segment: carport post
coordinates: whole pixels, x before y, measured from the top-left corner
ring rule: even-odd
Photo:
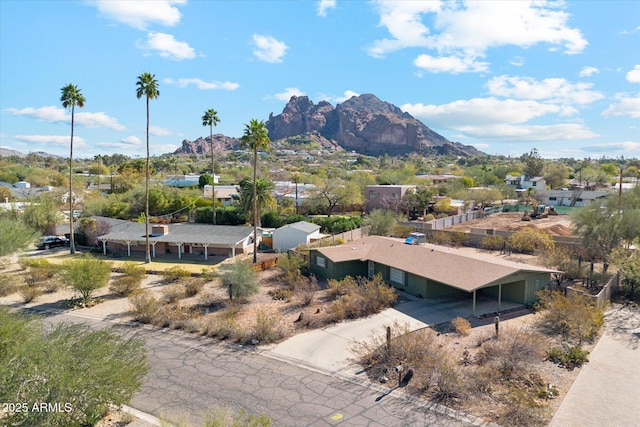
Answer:
[[[208,258],[208,245],[209,247],[208,243],[204,243],[202,244],[204,248],[204,259],[207,260]]]
[[[103,255],[106,255],[106,240],[104,240],[102,241],[103,247]]]
[[[473,293],[473,314],[475,317],[476,313],[476,290],[474,290]]]
[[[131,240],[126,240],[125,242],[127,245],[127,249],[128,255],[130,258],[131,254],[130,250]]]
[[[501,300],[502,284],[499,284],[498,302],[498,310],[502,309],[501,308]]]

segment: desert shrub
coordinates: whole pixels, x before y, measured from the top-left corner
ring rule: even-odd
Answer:
[[[144,267],[133,262],[128,261],[124,262],[121,268],[122,271],[125,275],[130,276],[139,277],[141,281],[146,274],[146,270]]]
[[[539,323],[547,333],[554,335],[560,335],[563,339],[577,343],[579,347],[584,341],[591,341],[596,337],[604,324],[604,314],[602,310],[598,308],[592,300],[573,291],[566,296],[559,292],[540,291],[538,295],[540,299],[540,303],[543,308],[542,317]]]
[[[204,287],[204,281],[200,278],[186,278],[188,279],[183,279],[182,283],[184,287],[185,291],[185,296],[190,297],[194,296],[201,292]]]
[[[561,247],[558,247],[544,252],[543,256],[540,257],[542,264],[546,267],[562,271],[562,278],[569,280],[572,280],[584,277],[583,272],[584,268],[580,267],[578,260],[578,256],[573,252]]]
[[[230,264],[225,264],[219,268],[222,271],[221,278],[223,286],[227,288],[230,300],[237,299],[245,299],[257,293],[259,289],[259,280],[257,274],[249,263],[238,258],[236,261]]]
[[[131,313],[136,321],[147,324],[152,322],[160,307],[160,303],[150,291],[142,291],[136,292],[129,297],[129,301],[131,306]]]
[[[274,311],[271,311],[265,308],[259,308],[256,313],[256,320],[253,329],[250,333],[251,339],[255,339],[262,343],[271,343],[279,341],[284,337],[284,332],[281,326],[281,322],[282,318],[280,314]]]
[[[518,330],[505,329],[497,339],[489,341],[482,345],[479,355],[479,362],[483,364],[489,363],[499,372],[508,377],[517,371],[521,371],[526,366],[542,359],[546,344],[543,338],[536,334],[522,329]]]
[[[155,315],[151,323],[156,326],[163,327],[169,327],[173,329],[188,329],[192,322],[194,315],[187,307],[176,303],[164,305]]]
[[[527,226],[515,232],[509,237],[508,242],[511,249],[517,252],[530,254],[548,251],[555,248],[555,243],[548,231],[532,226]]]
[[[277,300],[286,301],[290,300],[293,296],[293,290],[287,287],[281,287],[276,289],[268,291],[268,295],[272,297],[272,299]]]
[[[26,284],[19,287],[18,290],[22,298],[24,303],[28,303],[34,300],[44,292],[43,288],[37,285],[32,285]]]
[[[556,347],[550,349],[547,354],[547,359],[552,362],[572,370],[575,367],[579,367],[588,362],[588,358],[589,352],[577,346],[573,346],[566,351]]]
[[[0,298],[11,294],[16,291],[16,286],[14,277],[7,274],[0,274]]]
[[[505,402],[504,410],[500,416],[501,424],[505,425],[520,426],[524,427],[531,426],[541,426],[545,424],[541,414],[538,403],[536,402],[535,397],[523,390],[516,388],[511,388]]]
[[[489,235],[484,237],[483,237],[479,244],[480,248],[488,250],[500,250],[504,248],[506,244],[506,240],[502,236],[494,235]]]
[[[465,336],[469,334],[471,330],[471,326],[470,322],[466,319],[461,317],[457,317],[451,321],[452,325],[455,329],[456,333],[460,335],[465,335]]]
[[[407,238],[414,231],[413,227],[409,226],[404,226],[399,224],[395,224],[392,229],[392,233],[391,233],[393,237],[402,238]]]
[[[453,242],[450,234],[446,232],[440,231],[435,231],[429,235],[428,239],[429,243],[432,243],[438,245],[447,246],[451,246]]]
[[[383,309],[391,306],[397,297],[394,289],[386,284],[383,279],[381,274],[377,274],[373,279],[369,279],[361,277],[355,279],[349,276],[339,281],[329,279],[328,283],[330,294],[337,298],[329,307],[330,316],[337,322],[346,318],[356,318],[377,313]]]
[[[47,277],[46,271],[41,269],[35,268],[31,268],[26,272],[24,273],[23,278],[25,283],[30,286],[42,285],[46,281]]]
[[[163,288],[161,292],[162,294],[162,299],[164,303],[171,304],[185,297],[185,291],[184,287],[180,284],[174,283]]]
[[[203,427],[245,426],[249,427],[270,427],[272,424],[272,418],[264,414],[258,415],[247,414],[242,408],[236,415],[232,409],[221,407],[216,407],[213,412],[205,415]]]
[[[298,298],[301,306],[305,307],[311,305],[316,294],[316,292],[320,290],[320,287],[315,276],[307,277],[301,276],[293,285],[294,293]]]
[[[141,285],[141,278],[136,276],[128,275],[121,275],[123,276],[116,277],[111,283],[109,287],[110,292],[114,294],[124,296],[128,296],[134,292],[140,289]]]
[[[303,256],[299,254],[295,253],[288,253],[278,259],[277,266],[282,270],[285,283],[290,284],[296,281],[300,277],[301,273],[301,268],[305,265],[305,261]]]
[[[217,273],[214,269],[208,268],[203,268],[200,275],[200,278],[206,282],[208,282],[213,280],[217,277]]]
[[[434,215],[430,213],[426,215],[424,219],[425,222],[432,221],[436,219]]]
[[[109,280],[111,272],[111,264],[89,256],[88,254],[77,259],[68,261],[64,263],[61,273],[62,279],[70,286],[81,295],[83,301],[87,303],[91,298],[92,293],[97,289],[104,287]]]
[[[192,273],[178,266],[175,266],[163,271],[162,275],[168,283],[175,282],[183,278],[190,277]]]
[[[242,334],[242,329],[235,316],[231,316],[222,314],[217,316],[211,316],[206,320],[204,333],[206,336],[218,338],[223,340],[228,339],[238,339]]]

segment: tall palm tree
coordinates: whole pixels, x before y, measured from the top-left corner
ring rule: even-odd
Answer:
[[[71,128],[70,147],[69,170],[69,200],[70,222],[70,254],[75,254],[74,226],[73,207],[72,169],[73,153],[74,123],[75,107],[76,106],[83,108],[86,100],[77,86],[70,83],[62,88],[61,89],[62,94],[60,100],[64,108],[71,108]]]
[[[209,126],[210,130],[210,142],[211,154],[212,188],[212,208],[213,214],[212,221],[213,225],[216,225],[216,219],[215,196],[215,179],[214,156],[214,150],[212,128],[217,125],[220,120],[217,115],[217,111],[211,108],[206,110],[204,115],[202,117],[202,122],[203,126]]]
[[[273,193],[275,186],[274,182],[265,178],[258,177],[256,184],[256,194],[258,205],[258,225],[260,225],[260,215],[263,208],[270,209],[274,209],[277,203]],[[253,182],[246,178],[239,182],[240,204],[244,210],[248,210],[252,208],[253,204]]]
[[[257,182],[256,176],[257,174],[257,153],[258,149],[267,149],[270,144],[270,140],[268,136],[268,132],[264,122],[256,119],[251,119],[249,124],[245,124],[245,129],[241,141],[241,147],[248,147],[253,150],[253,226],[254,230],[253,253],[253,263],[257,263],[257,229],[258,215]]]
[[[136,93],[138,100],[145,95],[146,101],[146,175],[145,198],[145,238],[146,250],[145,263],[151,263],[149,233],[149,197],[150,175],[150,161],[149,138],[149,99],[157,99],[159,95],[158,82],[155,77],[156,76],[144,71],[138,78],[136,84],[137,88]]]

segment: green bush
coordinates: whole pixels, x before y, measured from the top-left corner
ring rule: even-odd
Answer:
[[[268,295],[272,297],[272,299],[277,300],[287,301],[291,299],[293,296],[293,290],[289,288],[285,287],[280,287],[282,288],[276,288],[278,289],[268,291]]]
[[[178,266],[175,266],[170,268],[163,271],[162,275],[166,280],[168,282],[175,282],[187,277],[191,276],[190,272]]]
[[[61,273],[62,278],[66,283],[80,294],[85,303],[90,299],[94,291],[105,286],[109,280],[111,272],[111,267],[110,263],[104,262],[89,255],[85,255],[75,260],[71,260],[64,263]]]
[[[19,287],[18,290],[23,299],[23,302],[26,303],[32,302],[34,300],[39,296],[43,294],[44,291],[42,287],[35,285],[26,284]]]
[[[140,389],[144,377],[148,371],[144,341],[136,338],[123,338],[119,332],[111,329],[92,330],[88,325],[62,323],[46,332],[39,320],[23,317],[12,313],[6,308],[0,306],[0,402],[27,402],[32,406],[36,401],[62,405],[58,411],[36,411],[4,412],[0,418],[3,425],[55,427],[95,425],[111,408],[127,404]]]
[[[540,321],[541,325],[547,333],[555,335],[560,335],[566,340],[574,342],[579,346],[585,341],[591,341],[596,337],[604,324],[604,315],[602,310],[598,309],[594,302],[588,298],[577,293],[570,293],[566,296],[559,292],[539,291],[538,295],[540,303],[543,309]]]
[[[257,310],[255,323],[253,329],[250,334],[252,339],[255,339],[264,344],[280,341],[284,337],[284,333],[280,324],[282,319],[279,313],[267,310],[266,308],[261,308]]]
[[[257,293],[259,289],[259,283],[257,274],[249,263],[238,258],[236,261],[230,264],[225,264],[220,267],[222,285],[227,288],[230,300],[237,299],[245,299]]]
[[[515,232],[509,237],[508,241],[510,248],[516,252],[532,254],[552,250],[555,248],[555,243],[548,232],[544,229],[540,229],[534,226],[527,226]]]
[[[567,351],[554,347],[549,350],[547,354],[547,359],[552,362],[572,370],[575,367],[579,367],[588,362],[588,358],[589,352],[578,346],[573,346]]]
[[[372,279],[368,279],[360,277],[354,279],[350,275],[339,281],[333,280],[328,280],[329,294],[337,299],[329,306],[328,311],[333,321],[340,321],[347,318],[353,319],[377,313],[383,309],[391,306],[397,297],[394,289],[386,284],[379,273]]]
[[[479,244],[480,248],[488,250],[499,250],[503,249],[506,245],[506,240],[502,236],[492,235],[487,236],[483,237]]]
[[[16,284],[14,283],[15,279],[7,274],[0,274],[0,298],[11,294],[15,292],[16,288]]]

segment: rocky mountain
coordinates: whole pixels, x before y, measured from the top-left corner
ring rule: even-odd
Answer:
[[[186,139],[182,141],[182,146],[176,150],[173,154],[197,154],[201,155],[210,153],[210,139],[208,135],[206,138],[201,137],[193,141],[188,140]],[[240,146],[241,141],[239,138],[229,137],[222,134],[214,134],[213,137],[214,151],[218,151],[237,150]]]
[[[372,94],[364,94],[350,99],[333,107],[330,103],[323,101],[316,105],[306,96],[293,96],[284,108],[282,113],[274,117],[272,112],[266,125],[271,139],[276,140],[307,133],[318,133],[328,140],[334,141],[344,149],[368,155],[380,155],[386,153],[393,155],[434,150],[439,154],[452,154],[467,157],[483,154],[473,147],[450,141],[432,130],[409,114],[392,104],[382,101]]]
[[[280,115],[271,113],[266,124],[270,139],[274,141],[296,137],[310,138],[327,148],[342,149],[375,156],[384,154],[399,155],[411,152],[434,152],[438,154],[452,154],[464,157],[469,157],[483,154],[473,147],[450,141],[432,130],[421,122],[391,103],[382,101],[370,93],[353,97],[333,107],[329,102],[322,101],[315,105],[307,96],[292,96]],[[182,140],[182,146],[173,154],[206,154],[210,152],[209,137],[204,138],[200,137],[194,141]],[[214,134],[214,150],[237,150],[240,145],[240,139],[218,134]]]

